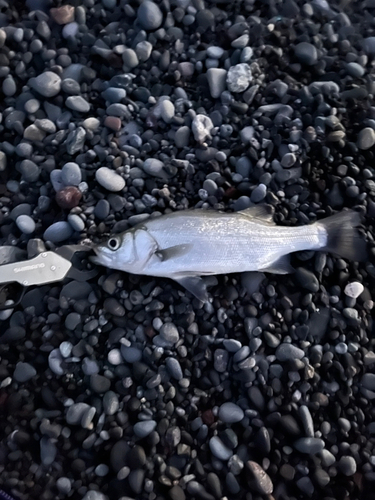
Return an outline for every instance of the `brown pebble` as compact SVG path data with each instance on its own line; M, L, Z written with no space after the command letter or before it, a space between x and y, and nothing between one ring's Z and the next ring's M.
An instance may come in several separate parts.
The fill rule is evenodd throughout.
M60 25L64 25L73 22L75 17L75 10L74 6L70 5L66 5L59 7L50 9L50 14L53 19L56 23Z
M106 127L114 131L119 131L121 128L122 123L120 118L113 116L107 116L105 119L104 124Z
M57 192L55 198L57 203L61 208L66 209L72 209L78 205L82 197L82 193L78 188L73 186L68 186Z

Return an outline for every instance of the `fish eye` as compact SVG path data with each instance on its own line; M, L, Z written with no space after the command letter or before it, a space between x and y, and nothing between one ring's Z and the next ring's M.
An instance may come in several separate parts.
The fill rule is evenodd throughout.
M120 247L121 242L119 237L111 237L108 241L108 246L111 250L115 251L116 250Z

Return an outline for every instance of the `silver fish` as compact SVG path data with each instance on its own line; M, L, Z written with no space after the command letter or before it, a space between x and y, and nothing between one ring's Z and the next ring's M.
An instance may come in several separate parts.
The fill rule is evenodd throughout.
M93 262L110 268L137 274L170 278L178 282L200 300L207 301L208 295L202 276L250 271L259 271L281 274L293 272L289 259L289 253L304 250L318 250L331 252L354 261L363 259L365 255L365 243L355 228L360 224L361 218L359 213L350 210L341 212L322 220L305 226L291 227L277 226L273 220L273 210L267 204L232 213L225 213L201 209L181 211L149 219L120 234L110 236L105 244L99 244L93 247L96 256L91 258Z

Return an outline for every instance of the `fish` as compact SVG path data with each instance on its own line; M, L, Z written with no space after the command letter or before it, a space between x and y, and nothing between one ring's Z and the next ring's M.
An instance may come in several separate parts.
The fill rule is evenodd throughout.
M273 219L274 209L269 205L256 205L244 210L232 213L201 209L189 209L166 214L146 220L122 233L110 235L106 242L92 245L95 256L90 257L94 263L113 269L135 274L169 278L173 279L200 300L206 303L209 299L204 277L214 275L258 271L279 274L288 274L294 271L290 263L290 254L297 251L310 250L329 252L352 261L366 260L366 243L357 229L361 222L361 214L352 210L344 210L326 218L307 225L290 227L276 225Z

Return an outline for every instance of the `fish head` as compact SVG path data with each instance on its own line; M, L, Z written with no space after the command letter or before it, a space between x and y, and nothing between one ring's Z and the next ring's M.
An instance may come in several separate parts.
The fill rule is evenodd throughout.
M136 256L133 233L134 232L129 231L124 232L126 233L111 235L106 242L94 246L93 249L96 255L91 257L90 260L95 263L109 268L127 271L135 264Z

